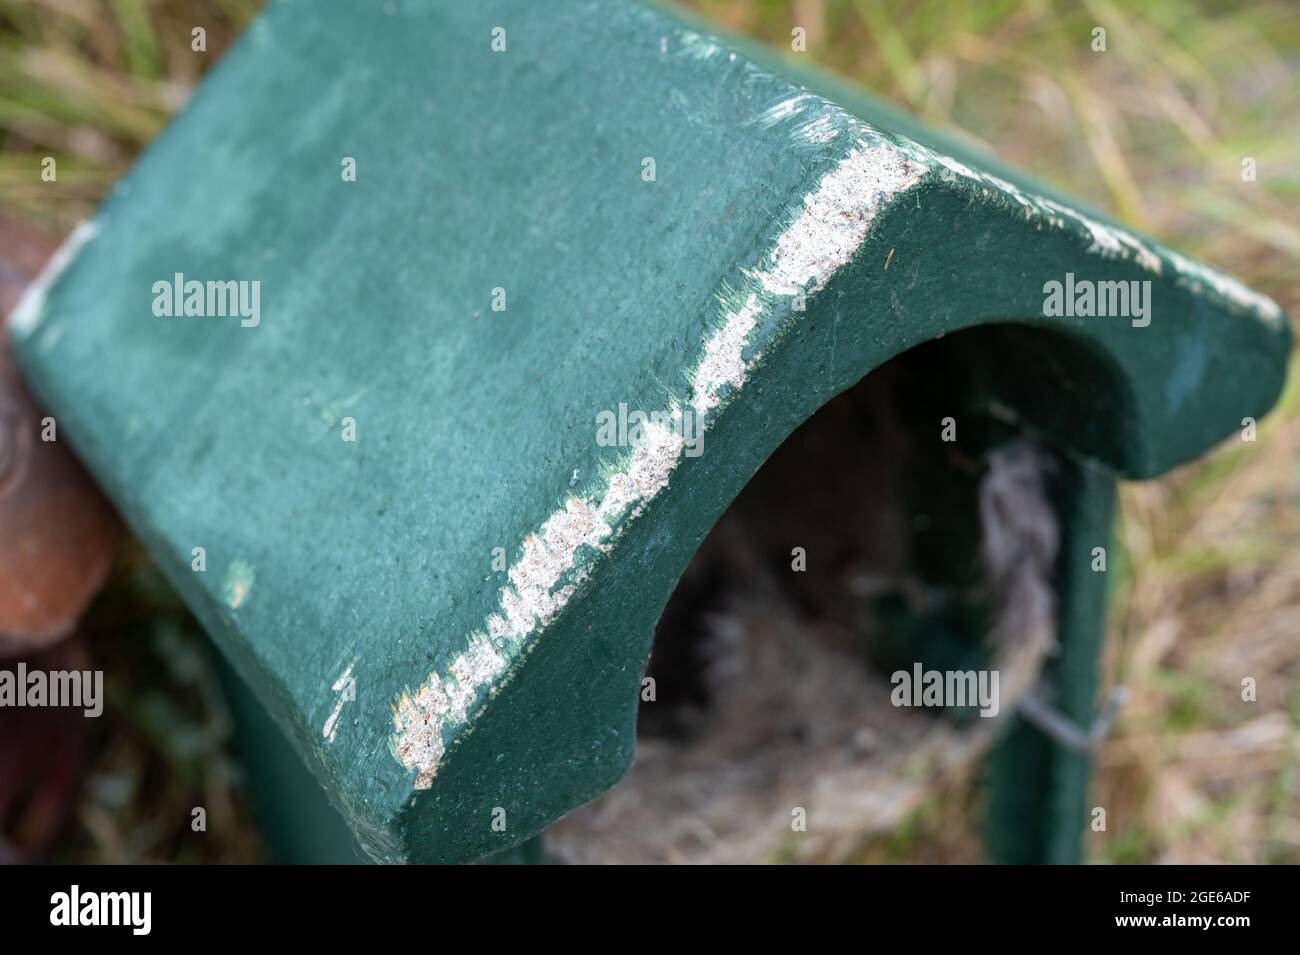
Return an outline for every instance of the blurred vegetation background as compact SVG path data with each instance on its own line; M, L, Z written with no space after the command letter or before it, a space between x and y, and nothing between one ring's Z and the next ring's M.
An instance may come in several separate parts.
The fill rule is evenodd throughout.
M1300 10L1294 0L1081 0L691 0L686 7L796 57L808 57L935 124L948 127L1161 241L1229 271L1300 315ZM1106 684L1130 687L1130 702L1098 758L1095 802L1108 808L1109 831L1087 834L1087 857L1096 862L1300 862L1300 408L1294 364L1290 388L1253 443L1235 441L1159 482L1124 488L1119 536L1126 571L1116 589L1105 669ZM173 113L260 4L254 0L0 0L0 214L60 236L81 220ZM59 855L67 860L186 860L190 805L210 807L206 861L256 860L261 852L250 829L204 642L137 548L129 548L86 626L113 690L86 792ZM977 861L978 788L969 780L934 797L901 832L863 848L862 861ZM40 181L44 156L58 160L58 185ZM1241 676L1258 681L1258 702L1241 702ZM791 51L792 28L807 30L807 53ZM190 49L194 27L206 29L206 53ZM1092 50L1092 30L1106 29L1106 52ZM1243 181L1242 160L1255 160L1256 179Z

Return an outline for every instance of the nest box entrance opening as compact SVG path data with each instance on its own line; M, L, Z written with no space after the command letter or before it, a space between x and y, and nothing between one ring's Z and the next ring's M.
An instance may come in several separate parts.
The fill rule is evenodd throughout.
M969 769L986 749L1003 717L1035 679L1053 644L1055 602L1052 583L1059 531L1050 496L1054 455L990 409L987 368L972 367L970 356L1036 348L1041 331L1001 326L962 333L917 347L874 371L823 407L783 442L719 520L683 575L659 620L642 690L635 766L613 790L560 821L550 832L547 845L562 858L586 861L749 861L773 858L826 861L849 858L863 840L902 824L936 779Z

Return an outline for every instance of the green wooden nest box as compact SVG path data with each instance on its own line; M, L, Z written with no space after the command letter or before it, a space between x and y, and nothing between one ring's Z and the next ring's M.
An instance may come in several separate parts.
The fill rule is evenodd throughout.
M989 456L1022 443L1046 458L1042 485L1057 525L1051 572L1056 652L1044 669L1056 712L1083 727L1092 721L1106 574L1091 572L1095 548L1106 546L1115 479L1152 477L1195 457L1270 409L1283 383L1290 333L1278 306L1226 276L1130 232L872 99L658 9L627 3L273 1L89 222L79 227L9 325L27 376L80 454L201 621L257 703L269 713L371 859L464 862L519 844L620 780L633 758L639 695L657 620L708 532L782 442L839 395L834 447L879 449L859 472L837 458L821 474L840 475L848 515L859 477L902 515L880 542L903 541L907 572L931 592L972 593ZM1088 759L1015 717L992 755L991 848L994 858L1048 861L1077 858ZM258 773L277 778L284 828L311 817L294 768L268 759ZM828 553L762 519L787 571L794 546L807 547L807 581L825 581ZM884 364L896 412L888 429L855 385ZM987 607L955 601L948 644L913 626L940 660ZM915 608L882 595L871 611L894 636L919 620ZM800 510L799 494L774 491L761 505L771 520Z

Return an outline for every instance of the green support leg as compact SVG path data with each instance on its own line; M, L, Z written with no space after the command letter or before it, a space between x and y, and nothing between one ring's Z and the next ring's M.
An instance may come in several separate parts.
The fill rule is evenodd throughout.
M1090 817L1087 803L1090 755L1062 746L1017 714L989 761L989 801L986 819L986 852L991 862L1029 864L1044 863L1067 864L1082 862L1082 835ZM1057 712L1085 731L1094 720L1098 682L1098 663L1105 633L1107 574L1092 570L1094 547L1110 547L1116 484L1113 474L1094 464L1062 461L1054 492L1062 525L1062 543L1057 572L1059 654L1049 664L1046 677Z
M324 790L267 711L219 653L214 653L224 694L235 728L235 743L253 804L255 818L271 862L279 864L354 864L367 861L342 816L330 802Z

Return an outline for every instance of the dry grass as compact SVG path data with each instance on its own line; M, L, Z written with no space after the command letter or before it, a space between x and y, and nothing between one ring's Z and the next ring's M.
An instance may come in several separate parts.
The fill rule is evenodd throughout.
M1124 222L1234 273L1300 315L1300 216L1300 14L1291 0L1257 2L1000 0L695 0L690 7L788 51L791 26L808 30L809 56L935 123L959 128L1010 160L1110 211ZM1128 574L1117 592L1105 673L1132 688L1132 703L1099 758L1098 801L1109 808L1110 831L1092 838L1089 854L1099 861L1300 861L1297 729L1300 724L1300 522L1296 452L1300 439L1300 398L1294 386L1252 445L1237 441L1158 483L1125 489L1121 530ZM83 217L169 115L257 4L253 0L0 0L0 209L60 234ZM868 848L864 859L971 858L969 793L941 794L892 840ZM35 174L46 154L58 159L60 187L54 197ZM189 52L190 28L208 30L208 54ZM1246 675L1258 680L1258 703L1242 703L1239 684ZM1107 52L1095 54L1088 45L1094 25L1107 29ZM1242 158L1256 160L1258 180L1242 182Z

